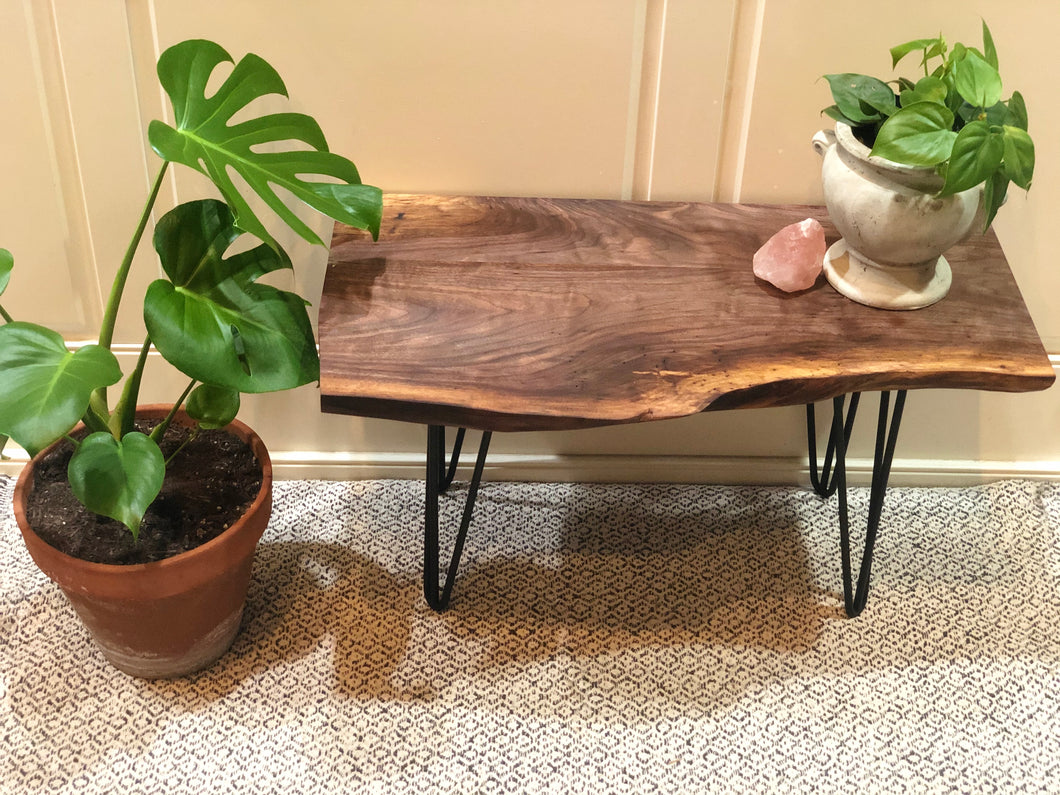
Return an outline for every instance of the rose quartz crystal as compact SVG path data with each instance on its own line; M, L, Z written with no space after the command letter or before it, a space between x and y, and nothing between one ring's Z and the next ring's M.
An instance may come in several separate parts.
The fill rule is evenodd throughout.
M780 230L755 253L753 260L753 271L756 276L769 282L783 291L794 292L807 289L813 286L822 271L825 251L825 240L823 228L816 219L808 218L801 222L789 225Z

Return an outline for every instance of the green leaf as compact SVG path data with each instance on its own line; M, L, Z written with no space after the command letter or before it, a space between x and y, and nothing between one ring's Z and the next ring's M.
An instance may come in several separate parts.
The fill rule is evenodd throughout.
M892 68L896 67L899 62L908 54L915 51L926 51L924 57L922 63L926 63L927 58L940 54L943 45L941 38L921 38L904 43L891 48L890 51L892 58ZM929 54L927 51L934 50Z
M872 135L875 135L875 123L866 124L849 119L840 112L837 106L833 105L823 110L822 113L837 122L845 123L855 130L872 130Z
M900 100L903 108L921 101L934 102L944 105L947 95L947 88L945 83L942 79L932 76L926 76L919 81L912 90L901 91Z
M984 110L974 109L973 114L962 114L967 121L972 121L979 120L984 121L992 126L1002 126L1011 118L1011 114L1006 106L1002 101L993 106ZM973 108L967 103L962 103L963 108Z
M947 94L945 104L955 116L959 114L962 107L968 105L954 86L954 76L952 72L945 72L940 77L946 85L947 89Z
M989 108L1001 101L1002 81L997 69L991 65L978 54L969 50L965 55L954 67L954 85L957 91L964 100L979 108Z
M999 68L999 63L996 48L989 27L984 19L982 22L982 34L984 46L984 55L987 63L996 70Z
M949 157L956 135L952 129L954 118L948 108L933 102L919 102L900 110L889 118L881 127L871 154L904 164L916 166L933 166L945 161Z
M305 302L299 296L255 281L261 276L291 265L266 244L225 258L226 251L243 232L235 227L230 209L221 201L207 200L185 203L166 214L157 224L154 242L167 277L150 284L144 301L144 319L152 341L161 355L193 380L241 392L261 392L290 389L319 379L319 360Z
M883 118L888 117L897 111L898 107L896 103L895 95L892 93L885 99L878 97L872 97L862 100L861 105L862 111L868 115L876 114Z
M324 243L284 202L274 187L281 187L325 215L359 229L367 229L377 238L381 214L381 190L362 184L354 163L329 151L321 129L313 117L296 113L278 113L231 123L232 117L253 101L272 94L287 96L286 88L277 72L261 58L249 53L237 64L218 90L206 97L207 83L216 66L234 60L219 45L203 40L188 40L163 52L158 64L159 80L172 101L176 128L154 120L149 127L149 140L154 150L166 160L180 162L209 176L232 208L240 228L271 244L273 238L237 187L228 171L235 171L258 196L297 233L312 244ZM324 178L319 182L303 179L307 175ZM289 146L285 151L270 151L279 145Z
M7 434L33 456L71 430L86 412L93 390L115 384L122 376L117 360L111 352L97 345L87 345L69 352L61 335L43 327L21 321L0 326L0 408L0 433Z
M1013 93L1006 106L1007 114L1003 124L1020 128L1026 132L1028 129L1028 117L1026 105L1023 97L1021 93L1017 91Z
M0 296L5 291L9 283L11 273L13 269L13 256L9 250L0 247Z
M1003 130L1004 152L1004 171L1008 179L1023 189L1028 190L1031 186L1035 161L1035 153L1033 141L1026 131L1017 127L1005 126Z
M951 195L971 188L987 180L1000 167L1004 151L1003 135L993 132L987 122L977 121L966 125L956 137L946 171L946 180L940 195Z
M156 443L144 434L135 431L125 435L120 442L107 432L90 433L80 444L69 462L68 475L71 490L89 511L117 520L127 526L137 538L144 513L160 492L165 474L164 458Z
M836 104L826 108L821 112L835 121L846 123L852 126L857 126L854 122L843 115Z
M990 226L995 217L997 212L1006 199L1009 182L1003 171L998 170L984 183L984 195L983 199L984 211L984 220L983 231L985 232Z
M894 107L895 103L894 93L888 85L876 78L852 73L824 75L830 85L832 95L840 112L856 126L878 121L885 115L878 111L880 107Z
M240 392L209 384L201 384L190 395L185 408L188 415L198 423L200 427L207 429L225 427L237 416L240 406Z
M944 58L946 53L947 47L944 38L940 37L933 41L924 54L922 63L926 66L927 62L930 58L937 57Z

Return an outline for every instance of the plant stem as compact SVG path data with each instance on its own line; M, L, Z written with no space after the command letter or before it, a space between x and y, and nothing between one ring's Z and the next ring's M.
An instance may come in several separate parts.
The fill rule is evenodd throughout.
M189 430L187 437L173 453L166 459L164 463L167 468L172 460L191 442L195 439L200 431L199 427L197 426Z
M193 378L178 400L173 405L167 417L152 430L150 437L156 442L160 441L166 430L180 408L197 383Z
M92 432L110 432L110 429L105 418L102 417L90 406L86 411L82 418L84 425Z
M126 380L121 396L109 421L109 426L116 439L122 439L128 433L132 431L135 418L135 409L138 402L138 396L144 370L151 345L150 337L148 335L143 344L135 367Z
M10 323L14 322L12 316L7 313L1 305L0 307L0 315L6 323Z
M149 220L163 180L170 161L163 161L148 198L135 231L113 282L101 325L99 340L99 344L109 350L112 343L118 309L134 256Z

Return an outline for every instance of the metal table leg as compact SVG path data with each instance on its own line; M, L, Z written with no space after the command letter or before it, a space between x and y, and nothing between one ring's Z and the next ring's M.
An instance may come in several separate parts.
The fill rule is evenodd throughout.
M828 440L824 461L819 472L817 454L815 411L814 403L806 405L811 486L821 496L827 498L834 494L839 484L836 471L831 470L836 450L837 436L835 432L834 424ZM844 427L844 445L849 443L860 399L860 393L852 393ZM844 398L838 397L838 407L841 415Z
M851 433L859 396L856 392L852 397L849 411L845 421L843 417L845 398L841 396L833 399L833 419L821 478L818 476L815 431L814 405L807 406L807 421L812 485L823 498L839 492L839 513L845 612L850 617L855 617L863 611L867 600L872 560L895 447L906 397L906 390L898 390L896 394L893 411L890 411L890 391L881 394L865 541L856 584L853 580L846 481L846 453ZM835 468L830 474L831 460L833 452L835 457Z
M451 559L446 572L444 586L439 590L440 580L439 499L452 483L458 463L465 432L463 428L458 430L451 459L447 471L445 449L445 426L428 426L426 474L426 486L423 581L425 598L433 609L440 612L447 608L471 518L486 459L491 436L490 432L483 433L476 462L465 503L461 522L456 538Z
M890 392L881 392L880 407L865 541L856 584L853 577L846 481L846 454L860 397L859 393L852 394L849 408L844 415L845 396L834 398L832 424L823 464L819 470L817 456L815 410L812 404L807 406L808 441L812 486L823 498L838 493L845 611L849 617L855 617L863 611L867 600L872 559L906 395L905 389L896 393L893 411L890 410ZM424 563L424 594L429 606L443 612L448 606L482 476L491 437L490 431L483 433L451 559L441 586L439 523L439 499L452 483L458 463L465 432L461 427L458 431L448 469L446 463L444 426L429 426L427 448Z

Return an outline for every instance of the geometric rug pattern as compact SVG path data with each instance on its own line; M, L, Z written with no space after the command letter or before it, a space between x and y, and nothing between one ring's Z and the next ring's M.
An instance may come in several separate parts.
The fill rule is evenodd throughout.
M421 597L423 483L412 481L278 481L271 523L259 547L243 627L231 651L206 672L175 681L134 680L107 666L61 594L31 563L10 514L12 478L0 478L0 793L331 793L1060 792L1060 484L1013 481L968 488L890 490L885 504L867 609L853 621L842 615L836 504L798 487L483 483L449 612L434 614ZM466 490L459 484L442 500L443 527L454 525ZM858 533L863 531L868 490L852 489L850 503Z

